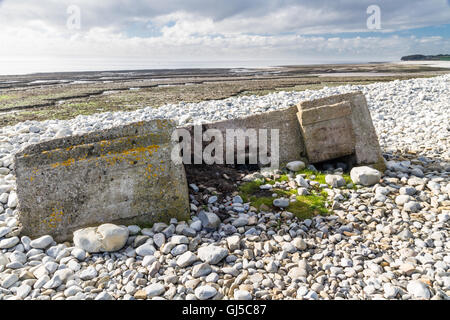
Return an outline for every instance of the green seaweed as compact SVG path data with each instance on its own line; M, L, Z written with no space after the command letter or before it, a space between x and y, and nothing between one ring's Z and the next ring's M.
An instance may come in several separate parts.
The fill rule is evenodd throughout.
M274 193L281 197L291 198L292 195L296 195L296 188L289 190L285 190L278 188L274 188L269 191L263 192L259 187L265 183L272 184L276 183L273 180L265 182L261 180L253 180L255 181L243 183L239 188L239 194L245 202L250 202L250 205L258 209L263 205L274 211L280 210L273 206L273 200L276 199L270 195ZM327 199L327 193L323 191L312 189L310 195L300 196L296 196L296 201L291 203L285 210L291 212L300 219L306 219L318 215L325 215L329 213L326 207L325 207ZM288 176L282 177L276 180L286 181L287 177ZM318 173L313 173L317 176Z

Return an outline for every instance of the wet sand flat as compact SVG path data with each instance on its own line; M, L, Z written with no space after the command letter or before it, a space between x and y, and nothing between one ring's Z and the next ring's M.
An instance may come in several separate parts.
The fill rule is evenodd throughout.
M337 86L345 84L366 84L383 81L402 80L421 77L430 77L450 72L444 65L440 67L408 63L369 63L367 64L341 64L294 66L282 66L267 68L227 68L190 69L142 70L87 72L47 73L12 76L0 76L0 126L6 126L27 120L68 119L78 116L110 111L130 111L146 107L158 107L169 103L188 102L199 102L205 100L213 100L242 95L261 95L276 91L296 91L321 89L326 86Z

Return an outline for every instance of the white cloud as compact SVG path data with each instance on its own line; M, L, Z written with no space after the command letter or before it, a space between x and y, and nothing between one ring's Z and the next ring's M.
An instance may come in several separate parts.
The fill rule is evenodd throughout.
M5 0L0 3L0 57L14 57L13 60L28 59L60 60L77 62L87 58L107 61L185 61L256 60L289 61L306 62L365 61L395 60L404 54L450 52L450 39L437 36L417 37L389 35L388 31L446 23L450 22L450 8L445 0L413 1L377 1L381 8L382 26L385 33L368 37L344 37L339 33L350 32L366 33L366 8L374 1L276 0L269 1L249 0L244 1L174 0L160 1L136 0L113 0L109 1L65 0ZM81 10L81 30L67 30L67 7L72 4L78 5ZM319 34L336 34L327 37Z

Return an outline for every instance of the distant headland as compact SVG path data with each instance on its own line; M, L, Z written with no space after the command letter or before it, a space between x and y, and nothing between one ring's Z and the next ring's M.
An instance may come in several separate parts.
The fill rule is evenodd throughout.
M401 61L437 61L435 60L442 61L450 61L450 54L429 55L428 55L415 54L415 55L402 56Z

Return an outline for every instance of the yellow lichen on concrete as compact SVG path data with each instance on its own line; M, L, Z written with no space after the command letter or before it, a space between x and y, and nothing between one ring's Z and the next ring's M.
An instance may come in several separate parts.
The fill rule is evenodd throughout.
M55 168L61 166L68 167L74 164L75 163L75 159L74 158L70 158L62 162L57 162L52 164L52 168Z
M35 166L35 168L33 168L30 178L30 182L32 182L34 180L34 176L36 176L38 172L38 170Z
M166 127L168 127L166 126L170 123L166 120L157 119L156 121L158 129L162 129Z
M163 164L161 164L154 166L152 164L148 164L145 170L145 176L149 179L153 177L157 177L159 173L160 172L164 172L165 170L165 165Z
M105 147L109 147L111 145L111 141L107 140L103 140L99 142L100 148L101 151L103 152L105 148Z
M134 164L139 161L144 160L149 160L153 153L157 151L159 147L158 145L151 145L144 147L138 147L130 149L120 152L116 153L110 152L95 159L96 160L104 160L111 166L126 160L130 164ZM76 158L70 158L62 162L56 162L51 165L52 168L63 167L68 167L72 165L77 161L82 161L87 159L87 152L83 156ZM102 141L102 148L111 143L107 141ZM95 165L98 166L98 161ZM92 159L87 160L91 161Z
M148 164L145 171L145 175L148 179L149 178L152 176L152 164Z
M145 147L140 147L129 149L119 153L108 152L106 156L101 156L100 159L103 159L111 166L126 160L130 164L135 164L135 163L143 160L146 161L151 157L153 153L157 151L159 147L158 145L152 145Z
M179 196L178 188L187 191L185 174L183 166L171 162L171 149L170 130L166 129L158 131L156 122L152 121L149 126L147 121L140 126L108 129L98 134L88 134L50 142L46 141L39 145L30 147L24 154L32 154L25 159L20 153L16 155L16 163L21 214L22 234L35 238L45 234L52 235L57 242L71 239L75 229L107 222L121 224L151 224L157 221L169 222L170 218L175 217L181 221L189 217L189 204L188 193L184 192ZM166 125L166 121L160 121L160 127Z
M56 228L58 223L61 222L64 214L62 210L57 208L52 208L52 213L46 218L41 222L45 224L50 228Z

